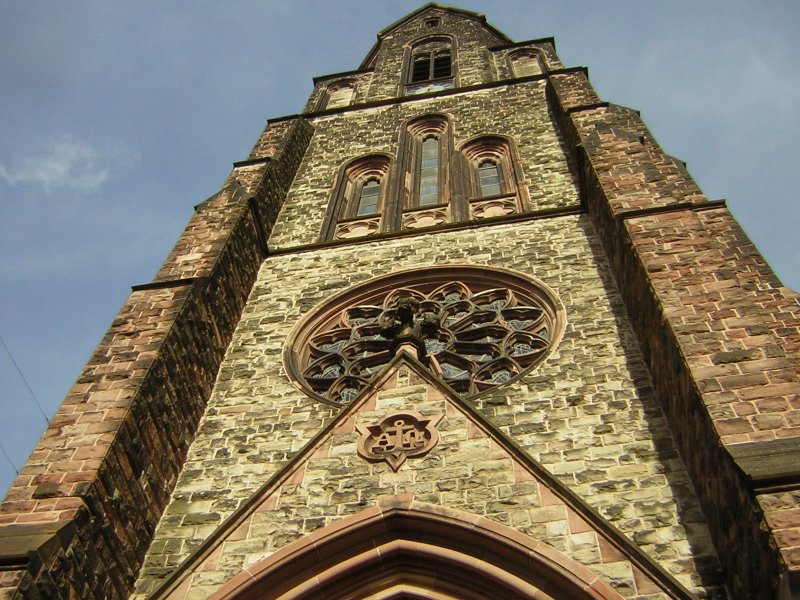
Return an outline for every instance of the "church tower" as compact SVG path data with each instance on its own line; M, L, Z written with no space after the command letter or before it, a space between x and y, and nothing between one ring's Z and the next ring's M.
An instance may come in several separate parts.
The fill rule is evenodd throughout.
M800 381L798 295L782 286L721 201L708 201L681 163L663 152L634 110L599 99L582 68L562 66L551 38L514 42L474 13L430 3L383 30L363 63L354 70L315 78L315 89L302 113L270 120L247 158L236 163L221 191L201 203L153 282L136 286L8 493L0 510L0 598L470 598L794 598L800 594Z

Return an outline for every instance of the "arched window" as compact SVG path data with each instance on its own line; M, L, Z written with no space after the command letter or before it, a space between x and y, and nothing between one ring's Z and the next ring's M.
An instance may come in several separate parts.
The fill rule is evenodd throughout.
M325 109L330 109L348 106L351 103L355 87L354 82L342 82L331 85L328 89L327 102L326 100Z
M362 216L377 213L379 204L381 187L381 181L376 178L371 178L364 182L360 189L358 205L356 212L356 216Z
M525 49L509 54L508 58L513 76L518 77L523 77L541 74L542 70L538 55L534 50L529 49Z
M448 167L452 153L451 129L447 117L440 115L431 115L415 119L407 127L400 145L405 149L403 162L400 166L401 172L405 173L406 184L403 189L402 214L396 224L399 229L426 227L452 221L454 216L449 205L452 197Z
M452 88L454 84L454 65L453 48L449 38L433 38L417 43L412 47L408 72L406 79L406 94L418 94Z
M497 195L501 193L500 176L497 164L491 160L483 160L478 166L478 173L480 192L482 197Z
M331 203L323 228L322 239L347 239L372 235L381 231L386 197L386 178L389 170L390 158L383 155L375 155L360 158L346 165L340 172Z
M469 141L460 151L467 164L466 169L469 174L467 194L469 201L469 218L484 218L520 212L526 208L527 189L517 184L520 177L510 142L501 136L486 136Z
M440 141L435 137L432 136L425 139L421 145L421 160L419 182L419 206L430 206L439 204L440 193L439 186L440 152Z

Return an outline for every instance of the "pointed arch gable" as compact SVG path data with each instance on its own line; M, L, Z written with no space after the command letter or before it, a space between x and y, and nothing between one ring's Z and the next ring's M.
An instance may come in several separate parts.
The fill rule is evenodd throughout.
M335 598L400 597L476 599L494 597L512 598L553 597L622 599L620 595L593 572L549 546L486 518L441 506L415 502L409 497L393 497L385 505L367 509L305 536L235 576L213 596L213 600L244 600L270 598L286 600L325 597Z
M695 597L657 563L611 525L534 460L519 449L453 389L434 375L411 354L401 351L370 385L272 476L184 561L150 597L154 599L184 599L188 593L212 593L235 577L239 587L262 576L258 566L251 566L235 575L250 560L258 560L266 555L261 552L272 550L271 560L291 560L299 548L284 539L275 544L271 535L264 535L263 526L269 522L300 537L305 529L302 518L290 518L278 505L278 498L311 493L304 479L308 470L325 469L333 448L348 440L354 442L352 434L358 424L371 423L378 391L396 389L401 372L408 382L413 375L428 387L426 397L437 404L445 419L458 421L456 428L464 439L484 438L484 450L498 459L512 459L506 466L516 483L536 482L539 500L523 501L532 508L554 509L567 520L568 531L586 538L585 533L595 531L598 555L585 565L602 574L611 567L615 581L625 571L626 586L632 586L642 594L660 593L667 598L689 600ZM466 590L450 573L459 573L465 581L474 577L462 570L463 559L452 563L459 569L448 567L445 561L434 562L434 553L426 553L425 561L439 566L419 572L398 570L402 576L389 581L401 592L381 592L380 598L456 598L463 600L481 597L471 588ZM437 514L462 515L460 519L468 527L491 525L489 521L475 514L447 510L436 505L411 503L413 491L401 496L375 498L379 506L360 514L358 518L410 507ZM351 535L333 538L340 548L355 546L371 549L381 531L389 531L386 519L373 528L350 529ZM559 552L552 556L553 548L520 532L503 529L503 536L515 541L518 535L525 549L532 545L541 556L551 556L554 566L564 563ZM351 519L342 519L306 534L305 539L316 543L335 530L351 527ZM412 575L423 580L440 582L435 595L412 595ZM316 554L307 551L303 558L310 573L320 570ZM468 547L486 550L485 536L472 538ZM431 526L426 529L438 536L433 544L440 547L447 534ZM344 555L328 552L336 564L353 553L349 549ZM365 563L382 568L374 555L367 554ZM395 550L392 556L404 558L406 563L415 559ZM447 594L441 587L443 581L456 588ZM406 536L401 538L419 544L419 538ZM462 551L462 555L483 559L483 553L477 556ZM403 524L401 511L393 522ZM278 598L282 596L266 594L259 598ZM496 554L504 555L503 545L499 545ZM404 565L403 561L393 559L393 565ZM222 598L251 597L230 595ZM482 597L496 598L495 593Z

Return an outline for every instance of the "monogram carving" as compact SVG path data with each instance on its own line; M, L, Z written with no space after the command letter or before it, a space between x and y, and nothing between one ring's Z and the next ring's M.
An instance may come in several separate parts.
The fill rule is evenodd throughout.
M425 455L438 443L439 435L435 427L441 419L441 415L433 417L426 417L414 411L392 413L385 417L378 423L364 427L358 425L358 431L363 434L358 443L358 454L370 462L386 461L393 470L397 471L407 458L419 457Z

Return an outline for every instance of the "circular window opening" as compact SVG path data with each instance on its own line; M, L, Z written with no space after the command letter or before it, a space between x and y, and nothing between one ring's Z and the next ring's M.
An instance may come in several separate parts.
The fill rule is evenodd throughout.
M285 356L288 374L311 396L329 404L344 405L352 401L391 360L400 344L413 344L421 363L463 397L473 397L519 378L544 359L560 339L565 327L564 310L556 295L542 283L513 271L485 267L448 265L402 272L377 278L355 286L313 309L298 325L289 340Z

